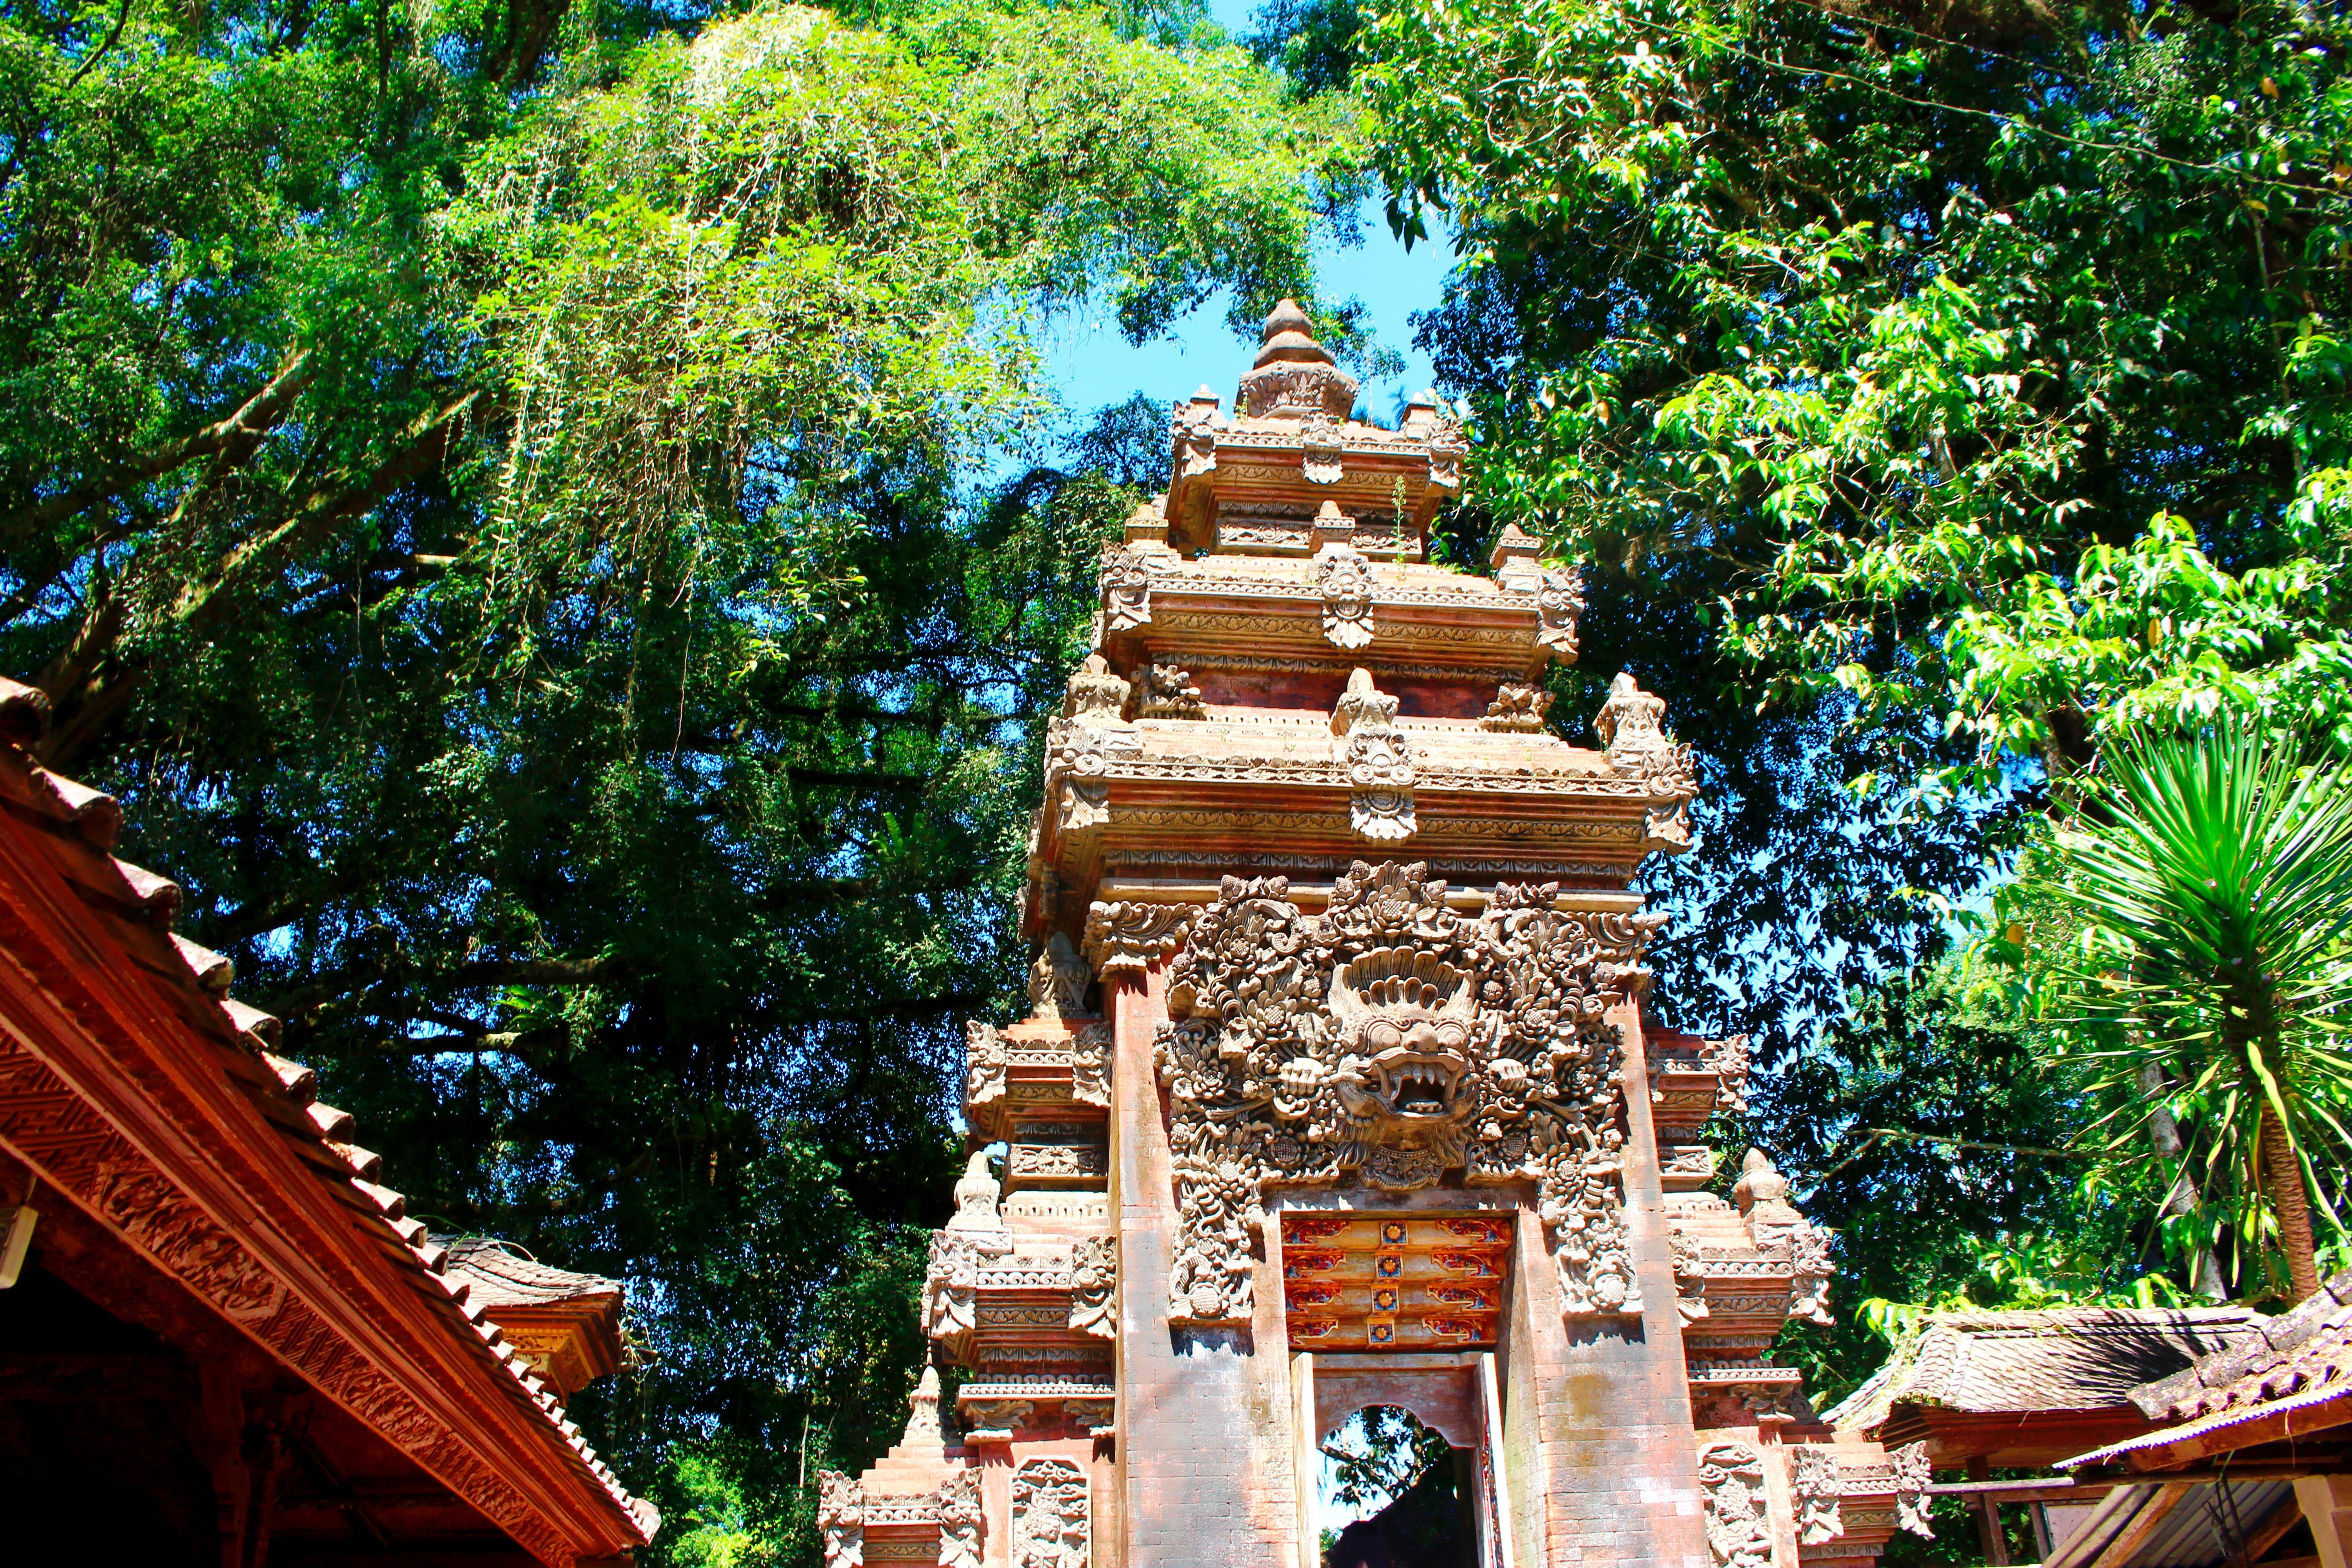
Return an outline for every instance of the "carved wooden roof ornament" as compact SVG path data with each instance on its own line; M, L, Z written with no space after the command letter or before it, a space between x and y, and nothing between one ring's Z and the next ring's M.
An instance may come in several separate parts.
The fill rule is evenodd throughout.
M1701 1134L1717 1111L1744 1104L1745 1042L1693 1040L1643 1023L1644 948L1662 923L1629 888L1645 856L1688 847L1697 759L1665 729L1665 703L1621 675L1580 746L1551 713L1550 669L1575 660L1583 579L1527 533L1506 528L1482 576L1428 563L1429 521L1461 483L1462 430L1433 395L1412 400L1394 430L1351 416L1358 388L1289 300L1270 315L1230 410L1205 388L1174 409L1166 494L1139 507L1103 560L1097 639L1049 728L1020 922L1034 956L1027 1017L967 1028L966 1114L975 1153L930 1256L921 1309L936 1357L963 1368L961 1443L916 1431L837 1503L838 1567L853 1548L872 1561L950 1562L942 1489L979 1472L983 1561L1072 1568L1181 1562L1312 1563L1297 1480L1328 1424L1289 1352L1330 1369L1332 1389L1388 1388L1481 1447L1486 1530L1544 1534L1635 1542L1609 1561L1681 1568L1690 1563L1864 1568L1904 1519L1923 1521L1917 1469L1870 1442L1835 1442L1768 1347L1789 1317L1825 1315L1830 1239L1786 1203L1787 1182L1753 1155L1738 1207L1708 1192L1718 1160ZM1472 1404L1534 1400L1513 1478ZM1508 1350L1513 1393L1475 1393L1479 1357Z

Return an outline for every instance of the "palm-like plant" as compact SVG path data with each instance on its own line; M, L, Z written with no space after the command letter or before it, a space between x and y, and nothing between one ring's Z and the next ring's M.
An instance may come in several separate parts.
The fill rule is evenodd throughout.
M2058 904L2077 931L2055 963L2066 1003L2058 1009L2062 1025L2091 1026L2101 1086L2123 1107L2103 1123L2116 1146L2127 1145L2158 1103L2144 1092L2151 1062L2179 1089L2205 1162L2205 1192L2236 1196L2242 1237L2259 1237L2264 1199L2273 1214L2296 1300L2318 1289L2310 1194L2313 1158L2341 1157L2352 1112L2352 1059L2344 1037L2352 1011L2352 788L2336 767L2302 771L2292 752L2249 728L2183 736L2126 731L2105 740L2082 813L2033 890Z

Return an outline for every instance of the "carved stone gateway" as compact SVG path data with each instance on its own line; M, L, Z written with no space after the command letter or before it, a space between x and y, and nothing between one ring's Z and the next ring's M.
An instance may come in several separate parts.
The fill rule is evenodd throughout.
M1663 927L1629 889L1646 855L1688 847L1696 760L1666 731L1664 702L1620 675L1598 714L1552 715L1549 670L1575 658L1582 579L1507 530L1483 578L1427 562L1430 518L1460 482L1463 435L1432 397L1412 401L1395 430L1349 419L1355 386L1286 304L1229 411L1205 390L1177 408L1166 495L1138 509L1103 564L1097 637L1049 731L1020 919L1033 955L1026 1016L971 1022L964 1081L970 1162L929 1260L921 1309L936 1362L961 1369L951 1425L930 1380L917 1389L908 1440L857 1483L827 1484L822 1517L839 1558L1010 1568L1318 1568L1315 1465L1324 1436L1365 1403L1402 1403L1472 1455L1478 1560L1486 1568L1866 1568L1898 1522L1919 1518L1916 1467L1825 1429L1769 1347L1789 1317L1826 1315L1832 1254L1761 1152L1724 1197L1708 1122L1744 1105L1745 1044L1678 1036L1645 1016L1644 950ZM1591 722L1600 750L1563 738Z

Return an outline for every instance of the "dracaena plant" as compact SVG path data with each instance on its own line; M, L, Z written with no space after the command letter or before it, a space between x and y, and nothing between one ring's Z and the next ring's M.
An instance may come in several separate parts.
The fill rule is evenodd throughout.
M2161 1108L2179 1117L2206 1201L2220 1205L2243 1241L2274 1238L2296 1300L2318 1289L2315 1222L2344 1234L2320 1177L2342 1167L2352 1125L2352 783L2337 764L2305 769L2291 746L2254 727L2231 724L2185 732L2122 728L2105 739L2074 818L2019 890L2046 929L2064 933L2036 966L2054 1050L2089 1058L2092 1093L2109 1108L2093 1130L2122 1155L2143 1150L2146 1123Z

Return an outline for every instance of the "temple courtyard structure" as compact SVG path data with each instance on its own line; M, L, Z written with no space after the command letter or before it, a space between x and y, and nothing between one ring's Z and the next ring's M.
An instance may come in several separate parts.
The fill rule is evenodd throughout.
M1097 637L1050 731L1021 919L1037 952L1024 1020L970 1026L966 1109L973 1151L951 1222L935 1237L921 1311L934 1352L903 1442L864 1476L825 1475L821 1505L828 1568L899 1562L957 1568L1316 1568L1319 1445L1360 1409L1395 1405L1442 1435L1473 1478L1474 1560L1498 1568L1595 1563L1758 1568L1873 1562L1899 1528L1924 1530L1924 1456L1832 1430L1767 1350L1785 1321L1827 1312L1828 1238L1788 1204L1786 1179L1751 1151L1725 1198L1700 1129L1744 1091L1745 1043L1681 1037L1645 1019L1643 952L1662 923L1628 888L1645 857L1687 847L1694 760L1663 728L1664 704L1621 675L1581 748L1549 732L1545 670L1576 657L1580 580L1506 531L1481 576L1428 560L1431 517L1460 482L1462 434L1432 399L1412 404L1394 430L1352 419L1357 387L1286 302L1229 406L1206 389L1175 408L1168 490L1138 510L1103 562Z

